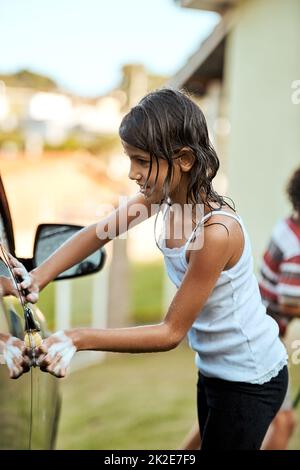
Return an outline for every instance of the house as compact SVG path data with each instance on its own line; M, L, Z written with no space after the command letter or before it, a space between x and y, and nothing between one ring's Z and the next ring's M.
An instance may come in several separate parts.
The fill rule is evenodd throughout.
M210 109L208 119L228 182L228 194L236 203L237 210L243 216L251 236L255 261L259 262L272 228L277 219L289 213L289 206L284 191L289 174L300 164L299 152L300 146L300 100L298 99L300 84L300 30L299 26L300 4L299 0L183 0L179 2L182 7L215 11L220 14L220 22L195 53L169 82L171 86L186 89L202 99L210 97Z

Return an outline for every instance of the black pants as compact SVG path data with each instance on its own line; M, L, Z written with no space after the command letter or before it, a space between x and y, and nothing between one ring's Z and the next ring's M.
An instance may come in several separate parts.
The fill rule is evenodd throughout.
M197 388L197 395L198 417L202 440L201 450L259 450L269 426L279 409L284 399L287 390L288 380L288 370L286 365L278 375L266 383L260 385L243 382L234 382L213 378L204 377L199 373Z

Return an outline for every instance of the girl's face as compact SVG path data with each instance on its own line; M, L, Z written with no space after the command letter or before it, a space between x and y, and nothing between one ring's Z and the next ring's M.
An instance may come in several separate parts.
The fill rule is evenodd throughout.
M164 198L163 185L167 175L168 169L168 165L167 161L161 158L158 159L159 168L156 184L155 181L157 170L157 164L155 159L153 159L151 173L148 180L147 179L151 159L150 154L123 141L122 142L123 148L130 161L130 170L128 175L130 179L134 180L140 186L140 190L151 203L158 203ZM180 169L174 160L173 173L170 186L170 193L169 195L172 199L172 194L178 187L181 178ZM145 189L143 189L146 181L147 181L147 185Z

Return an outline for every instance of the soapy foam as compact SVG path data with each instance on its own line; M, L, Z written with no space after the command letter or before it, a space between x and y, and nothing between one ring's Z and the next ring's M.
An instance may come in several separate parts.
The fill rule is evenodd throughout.
M54 368L52 372L56 375L60 375L60 370L68 367L76 351L76 349L73 343L70 338L65 335L63 331L59 331L52 336L55 337L60 341L51 345L48 350L48 354L53 360L58 352L61 356L58 362Z
M4 359L6 364L10 371L11 370L16 366L14 363L14 359L21 359L22 357L22 353L20 349L16 346L13 344L14 338L11 337L6 343L5 346L3 354Z

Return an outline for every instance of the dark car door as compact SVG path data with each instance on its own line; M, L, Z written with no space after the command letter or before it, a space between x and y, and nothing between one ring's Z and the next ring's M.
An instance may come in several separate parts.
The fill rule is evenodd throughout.
M57 380L49 374L42 373L38 368L31 368L30 372L26 373L16 380L10 380L8 370L1 356L0 358L0 449L48 449L53 447L56 433L60 399ZM0 331L23 339L24 333L24 318L21 305L17 298L10 296L3 297L0 293ZM14 242L12 224L6 197L0 176L0 237L5 249L14 254ZM34 314L41 327L43 338L47 334L45 320L41 311L35 306ZM2 270L1 275L10 276L9 272L2 260L0 268Z
M24 375L18 380L13 380L9 378L8 370L3 360L3 356L0 356L0 419L1 423L0 428L0 449L30 449L31 408L31 380L30 373ZM18 330L22 331L23 327L21 319L11 311L9 311L7 304L1 296L0 301L0 332L8 334L16 333Z

